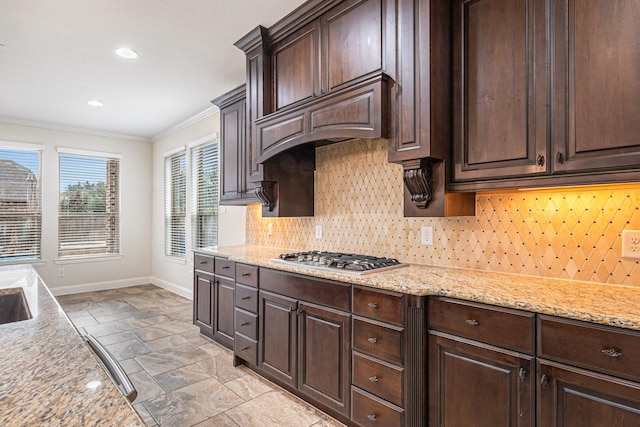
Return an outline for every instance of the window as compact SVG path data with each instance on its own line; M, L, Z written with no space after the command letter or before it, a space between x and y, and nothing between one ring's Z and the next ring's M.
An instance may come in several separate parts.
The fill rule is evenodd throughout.
M218 143L196 146L191 150L192 184L192 202L191 206L192 214L191 220L192 234L192 244L194 249L217 245L218 232L217 228L218 220L218 170L219 148Z
M40 150L7 148L0 148L0 262L14 262L22 260L32 260L41 258L41 197Z
M59 149L59 163L60 179L58 239L58 257L79 257L115 254L120 253L119 234L119 158L115 155L110 155L103 153L91 153L78 150Z
M165 158L165 255L173 257L185 258L185 230L186 208L186 153L183 151L179 153L171 155Z

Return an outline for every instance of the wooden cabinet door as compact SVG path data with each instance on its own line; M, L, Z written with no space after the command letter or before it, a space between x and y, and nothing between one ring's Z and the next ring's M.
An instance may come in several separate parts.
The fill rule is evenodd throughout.
M213 328L214 339L229 348L233 349L234 331L234 320L235 298L234 294L235 288L235 283L231 280L217 276L216 275L215 290L214 330Z
M244 136L245 131L244 127L245 103L243 99L221 109L221 137L222 145L221 156L220 187L220 201L238 199L241 197L244 183L243 147L245 139Z
M615 378L544 360L538 360L538 425L546 427L590 427L613 426L640 426L640 384Z
M555 0L553 12L553 68L552 107L554 172L590 171L611 168L638 168L640 160L640 33L637 28L640 17L640 3L636 0Z
M199 327L202 334L213 337L213 312L212 310L215 296L213 288L214 279L212 275L201 271L195 270L194 275L194 324Z
M440 333L431 333L429 347L429 374L430 426L447 427L471 426L478 427L533 427L535 423L535 393L534 356L528 356Z
M259 298L260 337L259 346L258 367L267 374L292 387L297 387L297 312L297 300L263 291L259 291Z
M333 409L349 417L350 353L351 331L351 317L348 313L306 303L300 303L299 310L298 335L298 390L323 405Z
M548 173L547 144L546 95L545 0L456 0L453 7L454 121L454 180L458 181L544 174Z

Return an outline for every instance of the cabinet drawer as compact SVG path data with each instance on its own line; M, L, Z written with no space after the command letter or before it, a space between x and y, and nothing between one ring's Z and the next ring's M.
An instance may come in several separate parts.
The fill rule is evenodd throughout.
M235 308L235 331L240 333L251 339L257 340L258 334L258 329L257 314L253 314L238 308Z
M640 333L616 328L582 322L539 315L538 320L538 355L542 357L559 361L634 380L640 382Z
M235 280L235 262L229 260L225 258L221 258L215 257L215 274L231 278Z
M214 257L207 255L196 253L194 255L194 267L195 269L211 273L214 273Z
M430 298L428 305L428 328L434 330L445 332L502 347L530 354L534 354L534 337L535 315L532 313L509 309L444 298Z
M382 362L364 355L353 353L353 384L379 397L389 401L399 406L403 406L402 389L403 391L403 369Z
M257 313L258 307L258 291L256 288L248 287L247 286L238 284L236 287L235 302L235 306L243 309L253 313Z
M360 351L390 362L402 365L403 328L386 325L381 324L354 318L353 323L353 349Z
M402 295L386 293L355 287L353 289L353 313L379 320L402 324L404 319L402 307L403 307Z
M258 267L244 264L236 264L236 282L249 286L258 287Z
M238 357L254 365L257 365L257 341L248 338L240 334L236 333L234 339L235 348L234 349L234 354Z
M404 410L356 388L352 388L351 400L352 404L352 414L351 419L360 426L367 427L379 426L394 427L403 425Z

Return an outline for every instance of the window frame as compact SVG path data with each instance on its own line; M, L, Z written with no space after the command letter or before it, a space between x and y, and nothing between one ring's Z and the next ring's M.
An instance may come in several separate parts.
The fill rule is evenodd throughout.
M188 159L186 147L183 146L164 154L164 213L163 217L164 225L164 256L170 259L179 260L186 260L187 252L187 216L188 211L187 182ZM184 183L180 184L184 189L183 195L184 199L184 212L176 213L173 212L173 203L176 195L173 194L174 181L173 168L171 161L179 158L184 158ZM177 243L178 247L182 243L183 251L174 251L176 235L173 226L169 224L174 222L174 217L178 215L182 217L182 241ZM181 197L178 193L177 198ZM179 234L176 238L180 239Z
M205 141L199 141L189 145L190 152L191 186L190 190L191 196L191 207L190 211L191 215L191 249L196 250L208 247L214 247L218 245L219 233L218 227L220 210L219 211L220 191L220 144L216 134L213 138L209 138ZM200 180L203 157L202 151L214 146L216 150L214 157L216 163L213 165L215 176L214 181L216 186L214 193L213 208L215 212L211 215L214 217L215 224L212 239L214 244L200 245L202 232L200 228L200 218L202 214L199 210L201 204L200 201L201 182Z

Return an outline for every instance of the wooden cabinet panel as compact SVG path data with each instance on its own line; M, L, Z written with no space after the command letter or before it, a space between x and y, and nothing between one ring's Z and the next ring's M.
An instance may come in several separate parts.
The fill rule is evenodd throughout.
M327 91L331 91L343 84L374 71L382 69L382 17L381 0L350 0L331 10L322 20L323 32L323 57L325 58L326 84Z
M236 287L235 302L235 306L243 309L253 313L258 313L258 289L239 284L237 284Z
M437 330L530 354L534 354L534 339L535 317L534 313L520 311L446 298L430 298L428 311L429 315L428 328Z
M512 426L535 426L535 420L535 362L533 357L438 333L431 333L429 347L430 409L430 425L444 427L472 426L479 427Z
M255 366L257 365L258 344L256 340L250 339L242 334L236 333L234 339L234 352L236 356L246 361Z
M242 334L247 337L257 341L258 338L258 317L256 314L250 313L239 308L235 308L235 331Z
M214 302L214 295L213 275L201 271L195 270L194 275L194 324L199 327L202 334L211 337L213 336L213 315L212 310ZM213 264L213 259L211 258L211 264Z
M401 328L361 319L353 318L353 349L359 351L363 352L387 361L402 365L403 361L403 329Z
M352 414L351 418L357 425L365 427L381 426L388 427L400 427L404 425L403 422L405 414L403 409L356 388L352 388Z
M299 306L298 375L298 390L312 399L346 416L349 414L350 360L351 316L347 313L301 302Z
M214 257L208 255L195 253L194 256L194 269L200 270L205 272L214 273Z
M259 268L255 266L237 263L236 264L236 282L245 285L254 287L258 287L259 275Z
M403 324L404 320L403 299L401 294L392 293L367 289L358 287L353 287L353 313L374 319L399 324Z
M267 374L292 387L296 387L297 383L297 300L268 292L260 291L259 296L260 337L258 361L259 368Z
M272 51L275 103L274 112L293 103L316 96L319 92L320 31L318 22L313 22L275 45Z
M218 342L229 348L233 348L234 326L234 296L235 284L233 280L225 279L221 277L216 277L215 290L216 294L215 301L215 308L212 313L215 317L214 326L214 339Z
M551 362L540 360L538 364L538 375L540 379L538 386L538 400L539 408L538 421L540 426L549 427L590 427L613 426L640 426L640 384L611 377Z
M551 359L626 378L636 381L640 381L640 333L632 331L547 316L538 315L538 355L545 358Z
M363 355L353 352L353 385L365 390L398 406L403 406L404 402L403 394L404 386L404 371L403 369Z
M235 281L235 262L229 260L225 258L215 257L215 274L229 278Z
M455 163L454 180L489 179L501 177L547 173L549 163L545 157L547 152L546 111L545 0L514 1L510 0L482 0L478 1L458 0L454 6L454 157Z
M640 40L637 23L640 19L640 4L633 0L617 0L610 2L591 0L559 0L554 2L553 17L554 82L552 112L553 128L554 170L559 172L584 171L612 168L637 168L640 163L640 85Z

